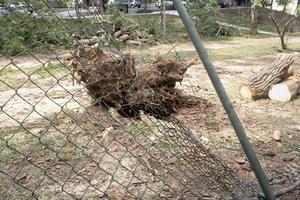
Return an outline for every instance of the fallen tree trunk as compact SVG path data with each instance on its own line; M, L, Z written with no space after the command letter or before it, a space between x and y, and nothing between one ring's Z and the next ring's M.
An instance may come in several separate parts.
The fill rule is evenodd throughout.
M292 75L293 75L294 71L292 67L291 67L294 62L294 59L292 55L284 55L286 56L282 56L276 60L270 65L259 72L245 84L240 87L240 96L245 99L254 100L261 98L264 98L268 96L269 88L270 90L271 86L280 82Z
M285 81L281 83L274 85L273 85L269 91L268 95L270 99L278 101L285 102L289 101L293 98L299 94L300 84L300 78L298 77L292 77L294 76L290 77Z

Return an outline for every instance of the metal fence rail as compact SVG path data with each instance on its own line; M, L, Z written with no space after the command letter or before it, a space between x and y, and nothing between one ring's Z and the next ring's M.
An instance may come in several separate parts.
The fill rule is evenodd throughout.
M1 98L0 129L0 193L2 199L162 199L255 199L254 190L202 144L187 127L173 117L163 118L158 111L169 112L163 106L158 107L150 114L137 110L139 118L130 117L121 109L134 106L129 103L120 107L108 105L104 100L108 95L117 95L119 91L111 91L103 96L93 97L87 89L88 85L80 82L78 77L66 63L66 55L83 65L74 50L84 46L74 38L74 33L80 34L80 30L102 32L100 43L97 48L103 48L114 60L116 55L120 57L124 56L110 32L103 15L94 15L91 20L81 16L76 26L61 18L42 1L41 7L34 9L34 15L16 14L1 16L0 21L15 20L15 27L1 27L1 45L8 47L15 44L13 34L29 26L29 32L25 31L24 37L35 37L37 42L22 46L23 50L15 55L5 52L1 63L5 63L0 70L0 94ZM94 76L92 82L103 88L104 77ZM40 48L46 50L49 56L45 58L38 54ZM25 56L34 58L34 62L25 62L27 58L19 59ZM47 35L42 31L36 26L44 26L47 30ZM99 63L95 62L91 65L99 67ZM123 80L128 77L112 77ZM87 53L86 60L93 56ZM80 23L87 19L89 23Z

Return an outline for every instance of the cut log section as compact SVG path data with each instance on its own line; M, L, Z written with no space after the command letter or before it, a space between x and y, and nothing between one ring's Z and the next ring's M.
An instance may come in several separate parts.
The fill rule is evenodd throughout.
M120 31L116 31L113 35L115 38L119 38L122 34L123 33L122 30L118 30Z
M131 45L140 46L142 45L141 41L137 40L127 40L126 43L127 44Z
M300 78L298 77L290 77L285 81L283 82L272 86L270 90L269 91L269 98L273 100L284 102L290 101L291 99L295 97L299 94L300 84Z
M120 36L120 38L119 38L121 42L124 42L130 39L130 36L127 34Z
M294 60L293 56L289 54L290 55L286 55L282 56L276 60L270 65L259 72L245 84L240 87L240 95L243 99L256 100L256 99L268 97L268 93L272 85L276 84L283 81L294 73L294 69L291 67L294 62Z

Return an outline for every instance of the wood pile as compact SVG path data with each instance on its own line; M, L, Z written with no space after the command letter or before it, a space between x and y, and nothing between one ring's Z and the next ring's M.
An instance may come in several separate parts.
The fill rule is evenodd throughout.
M112 30L110 30L112 33L113 38L117 41L123 44L138 46L142 45L144 43L155 40L155 39L154 35L148 34L150 35L144 35L139 33L138 28L139 30L139 26L133 26L125 28L121 28L117 26L113 26ZM95 35L88 35L82 34L84 35L73 34L73 45L76 46L91 46L95 47L102 46L99 44L107 43L107 37L106 32L105 34L103 30L100 30L95 33Z
M180 62L169 60L158 60L151 64L144 65L136 69L134 57L129 54L117 55L113 55L100 49L90 48L81 48L74 51L73 56L67 57L68 67L78 74L80 79L79 81L84 83L91 96L100 104L108 108L115 108L123 115L129 117L138 117L141 110L152 115L159 117L166 117L177 111L178 108L191 105L196 102L187 101L187 98L181 95L181 91L175 88L176 82L181 82L186 71L195 61L185 62Z
M120 28L115 28L114 32L113 33L113 37L118 41L125 44L140 46L142 44L155 39L153 35L149 34L150 35L144 35L140 34L138 30L139 26L132 26L134 27L129 27L124 29Z
M244 99L252 100L256 100L262 98L266 98L268 97L273 100L285 102L290 100L295 97L299 94L300 86L300 77L294 76L294 69L293 67L294 59L293 55L289 54L288 55L284 55L280 57L276 60L270 65L260 71L256 74L244 84L240 88L240 96Z

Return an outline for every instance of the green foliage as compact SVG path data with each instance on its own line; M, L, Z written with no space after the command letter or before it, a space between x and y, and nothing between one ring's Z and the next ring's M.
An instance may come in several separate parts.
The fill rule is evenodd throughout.
M57 1L68 7L71 7L73 3L73 0L59 0Z
M278 4L280 5L287 6L290 1L291 0L278 0Z
M154 35L156 36L160 34L160 27L159 20L155 19L157 18L153 18L147 17L148 18L143 17L139 17L141 18L138 18L137 22L139 26L139 31L141 35L150 35L148 34Z
M235 0L235 2L238 6L242 4L243 1L241 0Z
M48 62L47 64L35 71L34 75L38 75L39 77L44 78L51 76L53 76L57 77L65 75L69 72L68 70L63 64L59 63Z
M272 5L272 1L270 0L255 0L255 2L254 0L255 4L261 5L263 7L267 7Z
M189 57L180 52L174 51L176 52L171 53L170 55L171 59L178 61L186 61L190 59Z
M214 34L217 28L216 18L215 18L217 10L217 4L215 0L205 0L201 1L197 0L191 0L187 2L187 9L191 17L194 18L196 27L199 33L205 35L209 35Z
M71 36L74 33L79 34L83 32L88 33L95 34L99 26L87 19L63 20L59 20L54 17L44 18L39 18L33 17L27 14L16 13L18 14L2 16L0 18L0 52L1 54L13 56L22 53L26 50L46 51L51 49L56 51L58 47L67 49L70 48L72 39Z
M109 6L108 11L110 13L109 20L115 24L115 26L120 27L125 27L132 26L134 24L133 20L126 16L125 15L120 9L120 7L116 5L111 5L113 6Z
M9 38L9 40L5 43L2 45L1 49L3 49L3 53L5 54L12 55L16 55L20 53L25 51L25 45L23 43L23 37L18 37L14 38Z

